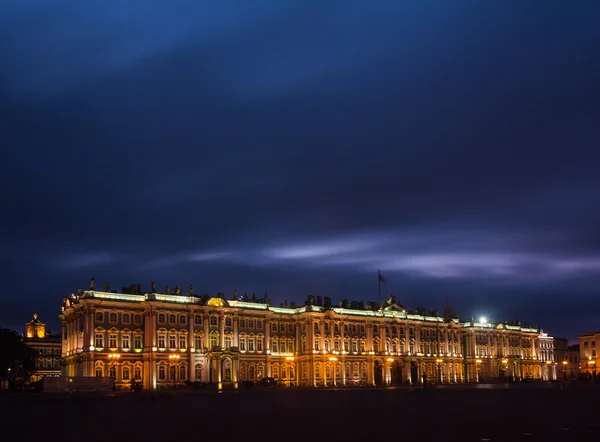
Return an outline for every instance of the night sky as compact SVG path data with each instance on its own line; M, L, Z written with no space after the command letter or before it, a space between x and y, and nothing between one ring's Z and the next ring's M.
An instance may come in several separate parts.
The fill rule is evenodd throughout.
M0 203L0 326L22 330L34 311L57 332L61 299L96 278L98 288L108 281L113 290L139 282L146 291L154 279L158 288L194 285L197 293L267 293L276 305L285 300L301 303L309 295L377 301L377 268L386 278L381 295L393 293L404 306L443 309L447 298L464 320L484 314L492 321L517 319L536 325L553 335L575 338L579 332L600 329L600 1L351 1L270 0L197 2L3 0L0 4Z

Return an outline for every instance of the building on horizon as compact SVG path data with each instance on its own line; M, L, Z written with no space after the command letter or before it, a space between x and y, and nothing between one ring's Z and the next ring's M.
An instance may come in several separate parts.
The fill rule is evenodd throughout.
M598 348L600 341L600 331L584 333L579 335L580 369L581 374L596 378L598 358Z
M64 298L60 317L62 324L62 352L65 376L111 376L117 388L128 388L133 381L142 382L145 389L169 387L188 381L215 383L220 387L237 387L239 382L273 378L283 385L312 386L392 385L428 382L454 383L533 379L552 380L557 376L553 338L537 329L518 322L496 323L484 319L461 322L447 307L443 315L423 309L408 310L391 297L381 305L341 301L339 306L332 305L330 299L309 296L304 305L271 306L267 296L262 299L235 296L227 301L222 293L215 297L194 295L192 286L187 296L177 287L174 294L157 292L153 283L151 293L142 293L140 286L124 289L122 293L94 290L93 283L90 289Z
M580 362L579 345L569 345L568 339L555 337L554 342L555 361L557 364L557 377L564 380L577 378L580 373Z
M32 382L38 381L47 376L61 376L61 353L62 347L61 334L53 334L47 329L45 324L38 319L38 315L34 312L32 320L26 323L23 335L23 342L28 346L36 351L37 355L35 363L35 370L31 375L29 381Z

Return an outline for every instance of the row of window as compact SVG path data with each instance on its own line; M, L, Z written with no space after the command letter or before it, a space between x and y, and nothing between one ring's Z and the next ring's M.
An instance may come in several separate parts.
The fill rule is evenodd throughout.
M35 365L36 369L59 369L60 367L60 360L57 358L41 358L35 361Z
M120 333L120 343L119 340L119 334L115 333L108 333L108 343L105 342L105 333L101 332L95 332L95 339L94 343L96 348L101 349L105 348L114 349L120 348L124 350L130 350L132 347L131 334L127 333ZM138 333L133 335L133 347L135 350L139 350L143 349L143 342L142 335ZM107 348L104 344L108 344Z
M120 323L125 324L130 324L132 323L138 325L142 325L142 315L140 314L120 313L121 317ZM108 322L115 324L120 322L118 320L119 313L115 312L106 312L108 315ZM97 323L101 323L105 322L105 312L97 311L95 314L95 320Z
M96 377L101 377L108 376L118 381L130 381L133 375L133 379L137 381L142 381L142 369L141 365L137 365L133 366L133 374L132 372L132 368L128 365L122 365L112 364L108 366L108 371L105 370L105 365L97 364L95 368L95 373Z

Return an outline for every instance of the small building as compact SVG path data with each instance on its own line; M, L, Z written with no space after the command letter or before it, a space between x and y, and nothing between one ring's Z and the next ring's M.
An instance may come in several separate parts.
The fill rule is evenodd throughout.
M51 334L49 330L46 329L46 325L39 320L37 314L34 313L33 319L26 324L23 339L24 343L35 350L38 356L35 365L35 370L28 381L33 382L38 381L45 377L61 376L61 350L62 346L60 334L56 335Z
M596 369L598 361L598 355L597 350L600 340L600 330L595 332L585 333L579 335L580 359L580 373L584 375L596 377Z
M568 339L564 338L554 338L554 346L555 360L557 364L557 374L559 378L564 380L576 378L579 374L579 363L580 359L579 350L579 345L569 345Z

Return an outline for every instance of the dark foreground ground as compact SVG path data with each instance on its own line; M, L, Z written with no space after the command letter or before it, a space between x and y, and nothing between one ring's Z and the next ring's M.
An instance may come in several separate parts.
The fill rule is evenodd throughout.
M249 441L379 441L534 441L589 442L600 440L600 389L530 388L511 389L353 390L340 391L324 390L258 390L218 393L169 392L165 393L116 393L107 395L23 394L7 394L0 396L0 439L4 441L140 441Z

